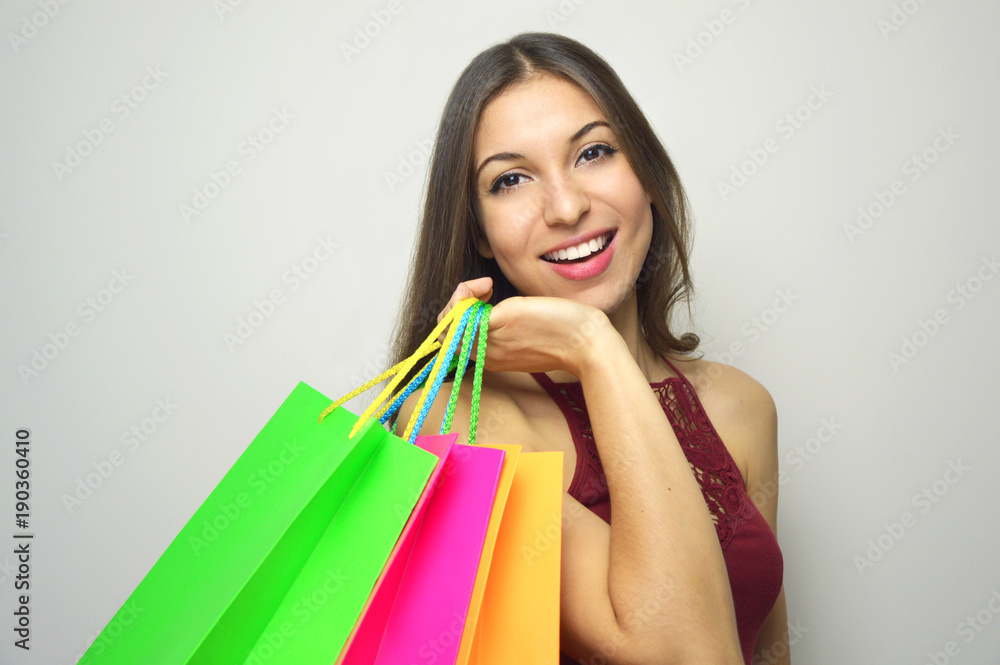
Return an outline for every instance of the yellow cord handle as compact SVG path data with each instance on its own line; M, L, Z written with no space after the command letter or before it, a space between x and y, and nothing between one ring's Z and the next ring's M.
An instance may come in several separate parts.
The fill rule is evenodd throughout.
M416 414L420 413L428 396L430 387L435 384L435 378L441 370L446 353L439 352L435 358L433 367L412 413ZM479 299L471 297L461 301L451 310L454 314L453 319L457 324L465 313ZM458 326L451 326L441 348L446 349L450 348ZM402 436L405 441L409 439L417 419L412 417L408 420L406 428Z
M453 320L460 319L465 310L477 301L473 296L461 301L447 313L443 317L411 356L383 372L382 374L336 400L319 415L319 423L335 409L351 399L389 377L394 376L392 380L359 418L349 435L351 439L366 421L377 411L381 415L392 402L389 398L402 380L420 360L443 345L437 339L441 333ZM426 389L421 395L420 403L416 406L419 412L426 394ZM437 371L437 365L426 385L430 386ZM445 343L449 343L455 331L453 326ZM442 357L440 353L433 361L439 366Z

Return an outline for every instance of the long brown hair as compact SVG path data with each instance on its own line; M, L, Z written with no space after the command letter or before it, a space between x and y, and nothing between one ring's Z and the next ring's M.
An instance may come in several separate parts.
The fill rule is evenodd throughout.
M393 339L393 364L411 355L436 324L436 319L460 282L489 275L493 280L492 305L517 294L494 260L480 256L476 245L483 233L475 203L474 139L482 113L489 102L509 86L545 72L562 77L589 93L608 121L640 183L652 199L653 230L649 249L636 284L639 318L646 341L657 353L689 354L697 348L700 339L691 331L676 337L669 329L672 312L679 302L689 303L693 288L689 267L691 232L687 200L675 168L647 120L612 68L599 55L575 40L553 33L527 32L493 46L476 56L461 74L446 102L429 166L429 182L412 267Z

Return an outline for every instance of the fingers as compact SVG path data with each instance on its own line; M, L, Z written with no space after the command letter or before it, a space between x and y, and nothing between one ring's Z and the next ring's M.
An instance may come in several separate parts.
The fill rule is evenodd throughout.
M437 317L437 321L440 322L444 315L454 307L459 301L472 297L485 301L490 299L492 293L492 279L488 276L475 279L460 283L453 294L446 307L441 311Z
M439 323L445 315L459 302L468 298L473 297L483 301L489 300L492 295L492 279L488 276L475 279L460 283L453 294L446 307L437 315L437 322ZM447 328L438 337L438 341L443 343L447 334Z

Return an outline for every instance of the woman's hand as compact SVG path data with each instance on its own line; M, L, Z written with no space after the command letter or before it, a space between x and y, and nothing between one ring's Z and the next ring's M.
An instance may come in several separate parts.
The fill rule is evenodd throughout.
M595 354L614 338L604 337L615 332L605 314L599 309L564 298L514 296L493 307L490 316L485 368L490 371L538 372L564 370L579 377ZM487 300L492 293L492 279L487 277L460 283L445 309L438 315L438 322L457 302L470 297Z
M440 322L444 315L454 307L457 303L470 297L474 297L483 301L488 301L492 294L492 279L489 277L484 277L460 283L451 297L447 305L437 316L437 321ZM444 340L444 333L439 339Z

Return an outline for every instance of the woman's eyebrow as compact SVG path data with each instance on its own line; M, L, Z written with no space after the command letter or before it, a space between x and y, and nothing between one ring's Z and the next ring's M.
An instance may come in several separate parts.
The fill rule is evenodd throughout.
M513 152L502 152L493 155L485 159L479 167L476 174L478 179L484 167L491 161L523 159L524 155ZM595 128L601 126L610 127L608 122L601 120L595 120L585 125L568 139L567 144L571 144L575 142Z

